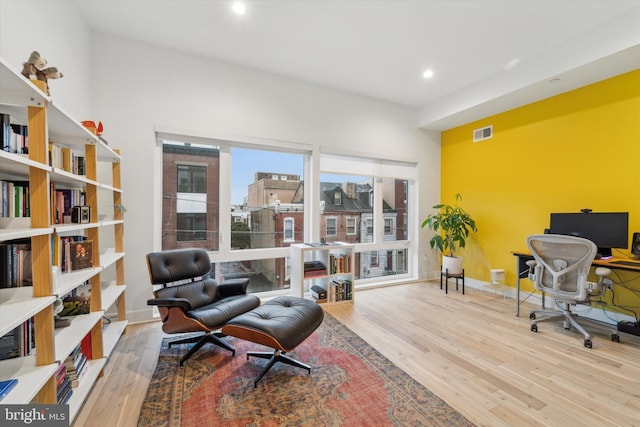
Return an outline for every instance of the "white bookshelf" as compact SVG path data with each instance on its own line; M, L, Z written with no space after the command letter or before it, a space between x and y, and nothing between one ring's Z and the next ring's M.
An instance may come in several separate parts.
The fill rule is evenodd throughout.
M29 355L0 361L0 380L17 378L18 384L3 398L2 403L28 403L55 404L57 400L55 373L60 364L78 346L86 335L91 334L93 359L69 402L72 421L92 387L101 375L105 363L126 327L123 232L124 222L123 213L113 206L121 205L120 154L91 133L43 91L42 82L29 81L0 57L0 113L11 115L11 123L29 126L29 155L0 151L0 179L7 181L29 181L31 216L27 218L0 218L0 244L19 239L30 239L32 251L33 286L0 289L0 336L3 336L33 318L35 347ZM61 273L53 257L56 242L64 235L83 235L94 242L93 267L75 271ZM80 189L86 193L86 203L90 206L93 222L86 224L52 224L53 189ZM89 314L68 317L70 326L55 329L53 303L86 282L91 286L92 300ZM50 141L63 150L86 158L84 175L72 173L65 162L63 169L49 165ZM112 179L106 182L99 181L97 170L101 164L112 169ZM112 306L118 309L117 320L103 327L103 315ZM113 203L102 203L97 196L98 190L113 192ZM116 278L107 286L101 287L108 269L114 269ZM103 235L115 248L105 248L100 245L100 233L112 233ZM98 221L99 213L106 210L110 221ZM105 205L111 206L111 213Z
M352 303L354 299L354 245L342 243L331 243L324 245L294 244L290 246L291 278L291 291L293 295L309 299L313 299L311 290L313 286L319 286L327 292L327 299L317 301L321 303ZM306 275L304 266L306 261L320 261L325 267L324 272L312 276ZM331 288L348 281L350 285L350 290L347 295L337 295L332 293ZM332 270L332 259L340 259L343 264L335 270Z

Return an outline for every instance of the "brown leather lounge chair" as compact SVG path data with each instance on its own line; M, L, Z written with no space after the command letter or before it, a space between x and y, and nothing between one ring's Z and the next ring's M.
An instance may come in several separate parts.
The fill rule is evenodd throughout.
M163 322L163 332L170 334L201 332L205 334L170 342L169 346L184 343L196 343L180 360L180 366L205 344L210 343L223 347L235 354L235 348L223 340L224 335L217 331L231 319L260 306L260 301L258 297L246 293L249 279L233 279L219 283L208 277L211 267L211 263L206 251L202 249L177 249L151 253L147 255L148 270L152 285L164 285L161 289L154 291L155 298L148 300L146 304L157 306ZM171 284L176 282L181 282L175 286Z

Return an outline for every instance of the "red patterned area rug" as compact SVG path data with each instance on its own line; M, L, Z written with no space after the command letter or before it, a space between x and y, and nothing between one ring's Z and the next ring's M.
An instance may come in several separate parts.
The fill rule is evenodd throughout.
M139 417L138 426L315 426L472 426L473 424L379 353L358 336L327 313L322 325L289 355L313 367L309 376L306 370L278 363L265 375L255 389L253 381L268 360L253 358L247 361L246 351L270 351L266 347L231 337L226 338L236 349L236 355L215 346L207 345L180 367L179 359L187 350L189 345L177 345L169 349L167 344L178 337L164 338L158 362Z

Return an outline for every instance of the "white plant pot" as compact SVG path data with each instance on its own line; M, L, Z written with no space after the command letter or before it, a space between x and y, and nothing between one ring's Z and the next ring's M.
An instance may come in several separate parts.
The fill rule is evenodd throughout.
M462 273L462 264L463 258L455 256L453 257L443 255L442 260L442 271L444 272L448 270L449 275L456 275Z

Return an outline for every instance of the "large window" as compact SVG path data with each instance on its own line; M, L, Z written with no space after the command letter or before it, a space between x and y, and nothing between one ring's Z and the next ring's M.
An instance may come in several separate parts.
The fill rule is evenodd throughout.
M338 241L352 243L373 242L373 204L374 196L373 179L369 177L324 173L320 175L320 202L324 206L322 215L325 220L320 222L325 226L320 231L320 237L326 237L328 241Z
M251 249L287 247L292 241L304 242L302 233L304 224L303 169L305 156L301 154L232 147L231 151L231 203L235 211L246 211L250 219L248 223L251 237Z
M162 196L163 200L162 237L163 249L186 247L201 247L209 251L217 279L244 277L250 278L249 292L279 291L290 287L289 245L323 238L355 244L354 276L363 283L384 276L409 273L409 255L415 246L409 238L412 229L408 225L411 184L416 175L414 166L378 160L320 154L320 170L316 169L311 148L283 142L274 147L258 143L245 143L169 135L162 139L163 156ZM315 229L306 229L306 223L314 224ZM311 180L309 185L305 185L305 179Z
M171 249L185 247L198 247L210 250L217 250L218 244L219 219L218 215L219 195L219 151L218 147L204 145L195 145L172 141L163 143L163 177L162 184L163 206L162 231L162 249Z

